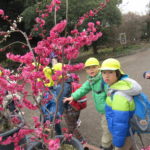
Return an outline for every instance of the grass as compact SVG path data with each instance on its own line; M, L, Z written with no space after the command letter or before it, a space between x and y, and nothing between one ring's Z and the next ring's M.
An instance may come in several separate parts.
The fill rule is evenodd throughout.
M113 48L114 47L104 48L99 48L98 50L98 54L93 54L92 48L87 51L85 51L81 50L79 57L77 59L72 61L72 63L76 63L83 62L90 57L94 57L100 60L102 60L112 57L116 58L117 57L128 55L130 55L135 53L139 51L148 49L150 46L150 44L148 43L144 44L146 43L138 43L140 44L128 45L124 46L120 46Z

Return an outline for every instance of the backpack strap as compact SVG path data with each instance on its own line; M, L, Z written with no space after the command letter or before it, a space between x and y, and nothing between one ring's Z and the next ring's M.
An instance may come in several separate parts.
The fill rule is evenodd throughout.
M99 94L105 91L104 88L105 83L102 79L102 81L100 85L100 89L101 90L97 91L93 89L92 91L96 93L97 94ZM89 81L89 82L92 87L92 84L90 80Z
M113 98L114 94L118 91L116 90L111 90L108 95L110 95L111 100L113 100Z
M126 97L127 100L130 101L134 98L133 97L129 95L128 95L122 91L117 90L113 89L111 89L108 93L107 95L111 97L111 100L113 100L113 97L117 91L117 94L122 96Z

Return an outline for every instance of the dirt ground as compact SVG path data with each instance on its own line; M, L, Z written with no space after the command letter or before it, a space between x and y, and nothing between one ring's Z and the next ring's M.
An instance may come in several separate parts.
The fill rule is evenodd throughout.
M147 70L150 70L150 49L147 49L149 50L139 52L135 54L128 56L118 58L122 65L122 67L125 73L129 74L130 77L136 80L142 85L143 89L144 92L150 96L150 80L147 80L143 78L143 72ZM89 93L87 97L88 97L88 107L84 110L81 113L80 119L82 120L81 126L80 129L81 133L84 135L88 142L89 143L93 145L98 146L100 145L101 138L101 134L100 119L98 112L96 112L95 107L94 107L91 95L91 93ZM143 136L145 146L148 145L150 145L150 134L146 134L148 135L142 135L142 138ZM84 71L83 71L79 73L82 82L84 82L86 79L86 75ZM138 137L136 137L136 140L139 145L141 145Z
M143 89L144 92L150 96L150 80L147 80L143 78L143 72L149 70L150 70L150 49L147 48L147 50L141 51L137 53L133 54L129 56L120 57L119 56L118 61L119 59L123 67L124 72L130 75L130 77L136 80L142 85ZM81 112L80 118L82 122L80 127L79 129L84 137L85 137L88 143L98 147L100 146L101 136L100 118L98 112L96 112L91 95L91 93L90 93L87 95L88 99L88 107ZM150 145L150 135L148 134L143 136L145 146ZM81 81L82 84L86 79L86 74L84 71L80 71L79 74ZM29 112L28 112L26 117L29 122L32 121L31 116L32 115L36 115ZM141 145L138 137L136 137L136 142L140 145ZM65 126L64 122L63 125L64 126Z

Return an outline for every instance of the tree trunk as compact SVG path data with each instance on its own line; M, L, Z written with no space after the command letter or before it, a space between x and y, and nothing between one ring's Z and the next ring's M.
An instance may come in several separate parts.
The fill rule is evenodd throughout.
M98 54L97 49L97 42L93 42L92 46L93 48L93 54Z

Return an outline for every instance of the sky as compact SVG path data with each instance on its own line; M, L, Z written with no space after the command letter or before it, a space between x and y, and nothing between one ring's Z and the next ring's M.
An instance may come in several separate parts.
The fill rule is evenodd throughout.
M124 14L129 12L129 11L137 14L142 15L146 14L146 10L147 10L146 6L149 2L150 4L150 0L123 0L123 2L119 7L122 12L123 14L124 12Z

